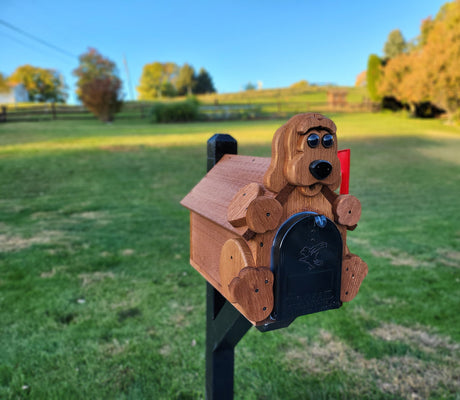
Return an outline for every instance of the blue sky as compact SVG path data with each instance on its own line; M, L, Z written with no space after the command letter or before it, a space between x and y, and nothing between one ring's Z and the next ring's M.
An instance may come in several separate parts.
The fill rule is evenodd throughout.
M20 65L27 64L60 70L69 86L69 102L75 102L75 80L71 71L78 66L78 56L90 46L94 47L117 64L120 76L125 84L125 98L130 99L123 59L125 54L135 92L145 63L173 61L178 64L189 63L197 70L202 66L209 71L219 92L240 91L245 84L262 82L264 88L283 87L303 79L313 83L331 82L342 85L353 85L357 74L366 68L369 53L381 54L389 31L400 28L407 40L418 35L421 21L428 16L434 16L445 1L431 0L387 0L383 1L307 0L186 1L92 0L67 1L41 0L0 0L0 19L66 51L67 55L45 46L0 24L0 72L9 75Z

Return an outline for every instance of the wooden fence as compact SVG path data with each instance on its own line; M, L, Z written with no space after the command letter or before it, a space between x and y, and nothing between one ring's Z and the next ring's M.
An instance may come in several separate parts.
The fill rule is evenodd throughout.
M369 102L335 105L328 102L267 102L269 103L223 104L202 104L199 109L201 120L251 119L285 117L299 113L312 111L323 112L366 112L375 111L375 105ZM22 106L1 106L0 113L0 122L23 122L28 121L33 122L55 120L91 120L97 118L83 106L74 106L51 103L38 105ZM124 103L121 113L116 114L116 119L131 119L135 120L149 118L151 109L156 103L138 102Z

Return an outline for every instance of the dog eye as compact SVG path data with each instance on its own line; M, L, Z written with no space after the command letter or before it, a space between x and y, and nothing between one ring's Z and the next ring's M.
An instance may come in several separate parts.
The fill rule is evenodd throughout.
M308 145L310 148L314 148L318 146L320 142L320 140L319 135L316 134L312 134L308 136L307 141Z
M322 142L322 143L325 148L329 148L333 146L334 142L333 136L331 134L327 134L323 137Z

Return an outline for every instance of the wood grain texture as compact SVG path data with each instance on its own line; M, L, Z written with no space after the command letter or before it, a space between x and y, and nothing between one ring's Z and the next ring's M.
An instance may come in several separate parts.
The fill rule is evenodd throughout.
M279 226L281 218L283 213L283 209L280 203L276 199L264 196L258 196L247 206L246 222L250 230L259 233L263 233L275 229Z
M234 233L207 219L197 214L192 212L190 216L191 225L190 240L190 258L193 262L193 266L198 266L200 273L221 292L220 276L219 267L221 250L226 241L235 237Z
M332 206L335 219L339 224L349 227L356 226L361 216L361 204L359 200L354 196L350 195L341 195L337 197Z
M276 131L272 143L272 159L268 158L234 155L225 155L191 191L180 203L191 211L191 265L256 326L269 317L273 304L273 277L270 271L272 243L277 231L281 224L293 215L305 211L315 212L335 221L343 240L342 284L341 301L349 301L355 297L367 272L367 265L357 256L350 253L346 243L347 231L355 228L361 213L361 205L355 197L348 195L338 195L334 191L340 185L340 163L337 156L336 128L333 122L319 114L309 113L295 116ZM324 160L330 164L331 172L323 178L316 167L321 164L324 169ZM313 134L318 135L319 145L308 145L307 137ZM326 135L333 135L333 142L329 136L322 141ZM334 144L325 146L326 141Z
M308 165L306 170L300 166L301 157L300 153L304 154L308 153L309 157L315 157L320 149L308 149L307 152L301 149L304 144L306 138L306 134L310 129L321 127L326 129L335 136L336 131L336 127L333 121L320 114L314 113L307 113L294 116L276 131L272 141L272 151L271 162L264 176L264 185L268 190L279 193L288 183L295 185L299 184L297 178L303 179L308 176ZM328 153L333 160L333 164L338 166L338 173L333 175L324 182L334 191L340 183L340 163L337 156L336 140L334 147L328 150ZM294 157L297 160L293 163Z
M194 269L200 273L206 281L207 281L229 301L232 301L228 292L223 290L220 280L219 266L220 256L220 250L227 240L234 238L234 234L199 215L191 212L191 235L190 258L190 263ZM257 321L245 316L254 325L263 325L265 321ZM238 303L233 304L244 316L244 310Z
M367 275L368 271L368 266L361 258L356 255L350 253L343 259L342 266L341 294L341 301L346 302L351 301L355 297L359 290L361 284L363 280Z
M246 318L259 322L265 320L270 314L273 308L274 301L273 296L273 275L269 268L256 268L248 267L240 271L238 277L234 278L230 284L229 289L232 297L241 307Z
M255 235L247 226L239 227L233 227L227 219L227 210L235 194L242 188L250 183L255 183L262 184L264 174L270 162L269 158L254 157L234 155L225 155L187 195L181 202L183 206L200 215L233 232L237 236L241 236L248 240ZM274 197L274 193L266 192L265 195Z
M332 206L327 199L323 196L321 192L314 196L306 196L304 195L301 187L296 187L289 197L284 207L283 221L292 215L300 212L307 211L315 212L319 214L323 215L332 220L333 220Z
M257 197L262 195L264 190L260 184L254 182L247 185L240 189L232 199L228 207L227 212L227 218L231 225L235 227L239 227L247 225L246 220L246 214L249 206Z
M257 267L270 267L271 261L271 249L273 242L275 236L277 231L273 230L260 234L256 234L248 243L254 258L255 263Z
M233 279L238 276L241 270L247 267L256 267L250 250L245 241L241 238L234 238L226 241L221 250L219 266L220 278L220 283L222 287L222 293L228 296L231 302L235 302L228 288Z

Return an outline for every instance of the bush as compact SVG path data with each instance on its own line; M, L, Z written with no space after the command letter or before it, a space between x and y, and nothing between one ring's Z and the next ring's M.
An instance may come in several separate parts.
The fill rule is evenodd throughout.
M193 121L198 119L199 113L199 102L195 99L188 99L185 101L170 103L160 103L154 106L151 111L151 122L155 123L182 122Z

